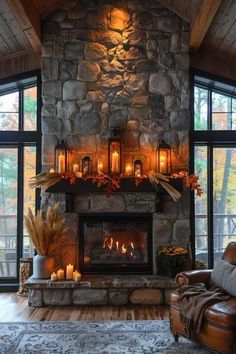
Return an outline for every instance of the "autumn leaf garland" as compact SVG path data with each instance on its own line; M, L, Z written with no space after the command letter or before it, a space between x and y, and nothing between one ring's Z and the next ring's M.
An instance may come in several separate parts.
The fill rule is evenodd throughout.
M202 189L198 181L199 177L193 174L189 175L186 171L182 171L171 175L172 176L166 176L156 172L150 170L148 176L134 177L134 182L137 188L141 182L146 178L156 187L159 184L170 194L174 201L177 201L181 195L170 183L170 178L182 178L184 183L191 191L196 190L198 196L201 196L203 193ZM63 179L68 181L71 184L75 184L78 178L74 173L62 173L64 174L44 172L31 178L31 180L29 184L31 188L41 188L44 192L50 187L54 185ZM88 180L97 185L97 187L104 187L104 191L108 197L110 195L115 191L120 190L121 180L129 176L124 175L116 176L99 173L101 174L89 176L85 176L79 177L86 182Z

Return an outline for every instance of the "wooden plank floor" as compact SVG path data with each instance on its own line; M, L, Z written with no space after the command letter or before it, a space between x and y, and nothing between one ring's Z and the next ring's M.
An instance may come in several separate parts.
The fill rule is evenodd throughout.
M90 320L160 320L169 319L169 306L165 305L159 306L113 306L83 306L51 307L36 308L28 307L28 299L17 295L14 293L0 293L0 322L40 321L67 321Z

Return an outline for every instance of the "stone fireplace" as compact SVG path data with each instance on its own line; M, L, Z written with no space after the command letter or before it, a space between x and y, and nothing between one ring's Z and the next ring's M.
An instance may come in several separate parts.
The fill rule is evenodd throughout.
M43 129L42 158L43 169L48 170L54 166L54 149L58 138L65 139L80 166L81 157L85 155L91 156L93 173L96 173L98 161L102 159L105 172L108 168L107 147L112 128L120 128L123 145L123 163L136 159L143 161L145 173L155 168L155 152L162 138L172 147L172 163L174 172L188 167L189 91L189 24L164 7L156 0L116 0L91 1L77 0L58 10L44 20L43 27L42 79L43 83L42 131ZM56 249L56 266L65 266L70 263L79 265L81 239L85 236L81 227L84 218L79 216L85 213L98 218L106 214L127 216L131 218L133 213L141 215L135 221L141 220L144 214L149 214L152 233L147 251L139 258L145 267L139 273L145 271L150 274L157 274L156 257L158 247L168 244L180 245L184 246L189 240L190 231L189 220L189 192L184 190L179 201L175 203L168 194L159 194L154 191L134 190L129 191L119 190L108 197L98 190L85 190L81 188L73 196L73 208L68 209L68 197L63 190L52 193L42 193L42 207L44 208L56 201L60 201L60 207L71 229L71 233ZM101 221L98 227L103 229L103 236L100 240L100 246L104 243L107 250L114 246L117 241L115 237L105 238L114 225L107 225L107 221ZM120 240L131 256L131 241L127 242ZM90 257L88 249L96 245L84 246L83 257ZM130 261L124 261L131 272ZM140 247L145 238L137 243ZM162 200L162 208L160 209L160 195ZM152 258L146 264L146 257ZM84 271L89 269L83 263ZM110 273L115 271L113 266Z

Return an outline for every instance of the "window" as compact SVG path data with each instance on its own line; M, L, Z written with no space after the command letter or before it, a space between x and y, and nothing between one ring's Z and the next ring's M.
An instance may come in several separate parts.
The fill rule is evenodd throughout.
M193 228L195 232L195 256L196 260L205 262L209 268L213 267L214 263L222 254L227 245L231 241L236 241L236 127L236 83L227 82L208 76L195 74L193 77L193 122L191 132L191 140L193 143L193 165L195 174L199 175L204 194L201 198L195 196L194 205L195 218Z
M27 233L24 227L24 217L29 207L34 211L38 203L38 198L34 190L29 188L29 179L40 171L40 152L41 140L40 115L40 72L35 72L22 76L15 77L14 80L0 81L0 282L13 284L18 282L18 277L19 261L21 257L27 257L32 256L32 252L31 247Z

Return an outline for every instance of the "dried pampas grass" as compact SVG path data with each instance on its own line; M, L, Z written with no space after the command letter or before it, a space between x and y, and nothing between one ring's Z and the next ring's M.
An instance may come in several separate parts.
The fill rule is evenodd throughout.
M61 175L55 172L51 173L47 172L43 173L41 173L31 178L31 182L30 180L29 185L32 188L41 188L44 192L49 188L57 183L61 180Z
M155 171L150 171L148 175L148 177L151 183L155 186L158 184L160 184L169 194L175 202L179 199L181 195L174 187L169 184L169 178L159 173L153 172Z
M50 251L54 248L57 241L68 233L69 229L65 225L65 221L63 215L59 213L58 209L60 204L56 203L53 207L49 207L47 210L45 220L43 218L42 211L38 211L35 217L29 207L28 214L25 218L25 225L29 234L31 240L38 254L44 256L48 255Z

